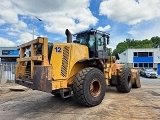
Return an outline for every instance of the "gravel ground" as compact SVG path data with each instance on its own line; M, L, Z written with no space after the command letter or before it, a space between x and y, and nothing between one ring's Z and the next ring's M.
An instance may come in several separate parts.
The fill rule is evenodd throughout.
M135 120L160 120L160 79L153 79L141 78L142 87L138 89L132 89L130 93L124 94L116 92L118 91L113 87L108 87L106 93L105 97L103 101L100 105L94 107L88 108L78 105L73 97L66 99L62 99L55 97L48 93L41 92L28 89L25 91L17 92L19 91L11 91L7 90L9 85L4 86L0 85L0 90L2 91L6 90L8 92L0 92L0 120L28 120L32 119L37 120L107 120L130 120L128 119Z

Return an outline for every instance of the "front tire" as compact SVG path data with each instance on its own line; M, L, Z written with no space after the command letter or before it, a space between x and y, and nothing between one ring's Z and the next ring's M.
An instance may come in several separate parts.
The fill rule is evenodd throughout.
M131 75L132 76L131 70L128 66L128 68L122 68L122 70L120 76L118 78L118 83L116 87L118 91L123 93L127 93L131 91L132 86L131 77L132 79Z
M75 78L75 80L73 84L73 90L74 96L78 103L82 104L81 105L90 107L95 106L101 103L105 95L106 88L106 84L104 74L98 69L93 67L89 67L89 68L82 69L80 72L78 72Z

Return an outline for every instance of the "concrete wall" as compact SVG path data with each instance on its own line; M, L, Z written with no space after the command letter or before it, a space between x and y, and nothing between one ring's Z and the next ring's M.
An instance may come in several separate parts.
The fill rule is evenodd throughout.
M159 48L155 50L154 53L154 63L160 63L160 48Z
M129 54L128 56L128 50L125 51L120 54L119 53L120 60L117 60L117 63L128 63L128 58Z
M128 67L133 68L133 63L128 63Z
M158 69L157 68L158 63L154 63L153 65L153 69L154 68Z

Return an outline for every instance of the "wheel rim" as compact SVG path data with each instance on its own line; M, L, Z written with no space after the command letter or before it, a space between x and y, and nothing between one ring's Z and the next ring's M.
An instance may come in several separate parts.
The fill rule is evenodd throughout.
M90 92L93 97L95 97L99 96L99 95L101 92L101 87L102 87L100 82L98 78L94 78L91 83L90 86Z

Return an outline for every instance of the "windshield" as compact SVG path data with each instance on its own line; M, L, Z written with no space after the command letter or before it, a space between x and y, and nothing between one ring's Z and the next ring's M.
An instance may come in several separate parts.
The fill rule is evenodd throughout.
M82 34L78 34L76 38L79 42L81 44L86 45L92 50L94 50L95 46L95 37L93 33L84 33Z
M97 44L97 49L99 50L103 50L104 49L103 47L104 39L103 41L104 37L102 37L102 35L97 33L95 37L95 35L94 32L88 32L86 33L82 33L77 35L76 38L76 39L78 42L79 43L83 45L85 45L89 47L91 51L92 50L95 50L95 41Z
M87 45L87 40L89 36L87 33L82 33L84 34L78 34L76 38L76 40L78 40L80 44Z

